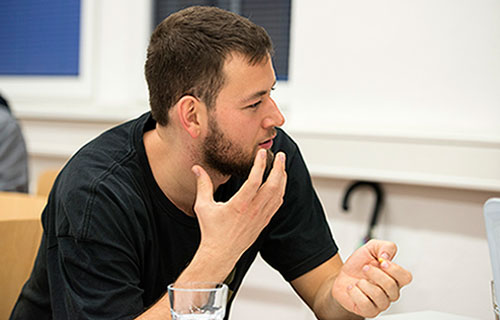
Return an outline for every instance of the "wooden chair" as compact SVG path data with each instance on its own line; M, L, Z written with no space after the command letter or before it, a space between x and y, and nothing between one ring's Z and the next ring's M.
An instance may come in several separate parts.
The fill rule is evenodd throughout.
M60 170L58 169L50 169L43 171L38 177L36 191L36 195L42 196L47 198L51 190L55 180Z
M0 319L8 319L13 307L24 284L28 278L31 272L41 239L42 229L40 217L46 202L46 198L27 194L6 192L0 192Z

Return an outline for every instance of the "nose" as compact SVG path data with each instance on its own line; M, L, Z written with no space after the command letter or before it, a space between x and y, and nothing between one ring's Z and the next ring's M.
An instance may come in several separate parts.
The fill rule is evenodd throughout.
M262 123L263 128L279 127L283 125L285 121L283 114L282 114L277 105L275 101L270 97L268 97L269 101L268 102L268 108L266 108L266 115Z

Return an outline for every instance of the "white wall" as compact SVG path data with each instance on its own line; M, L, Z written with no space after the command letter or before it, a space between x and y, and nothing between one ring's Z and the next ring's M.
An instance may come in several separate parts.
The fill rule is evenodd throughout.
M400 251L396 260L411 270L415 277L413 284L403 291L402 299L390 309L390 313L423 310L434 310L471 316L480 319L492 319L489 290L491 273L482 216L482 204L487 198L500 195L500 90L500 2L492 0L376 1L345 1L295 0L293 4L290 82L277 84L276 98L286 113L286 128L300 144L344 258L353 250L365 231L373 197L362 189L352 198L350 215L340 214L339 205L344 190L352 180L363 179L380 181L388 197L376 235L399 243ZM43 78L29 79L0 77L0 88L9 97L25 131L31 158L30 164L33 186L40 169L61 165L81 145L105 129L147 110L147 96L142 71L149 32L150 1L126 0L83 0L82 51L82 76L73 81ZM233 319L310 319L311 314L276 273L258 261L246 280L245 289L240 293L233 312Z
M290 105L294 112L314 112L327 115L327 126L356 127L411 132L424 130L439 134L451 133L500 137L499 117L500 81L500 2L493 0L377 0L335 1L319 0L293 1L293 24L292 47Z

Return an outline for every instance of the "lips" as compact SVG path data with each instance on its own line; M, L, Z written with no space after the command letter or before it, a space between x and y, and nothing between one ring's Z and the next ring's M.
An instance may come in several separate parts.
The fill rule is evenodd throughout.
M266 149L270 149L272 147L273 141L274 140L268 140L264 142L260 144L259 143L259 147Z
M265 141L259 144L259 147L266 149L270 149L271 148L273 144L273 139L277 136L273 136L272 138Z

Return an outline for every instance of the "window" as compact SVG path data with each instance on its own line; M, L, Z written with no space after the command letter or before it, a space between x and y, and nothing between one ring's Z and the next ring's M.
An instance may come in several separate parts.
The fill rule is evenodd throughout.
M276 75L278 80L288 80L289 51L290 33L291 0L204 0L191 1L189 0L156 0L154 4L154 16L153 20L155 26L171 13L192 5L216 6L242 15L248 18L253 22L265 28L272 39L275 52L273 63L276 70Z
M50 75L77 76L79 72L80 15L80 0L53 0L49 1L27 0L1 0L0 5L0 75Z

